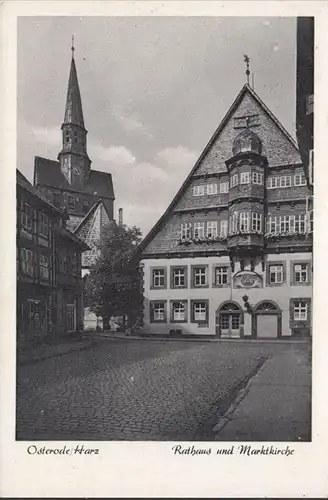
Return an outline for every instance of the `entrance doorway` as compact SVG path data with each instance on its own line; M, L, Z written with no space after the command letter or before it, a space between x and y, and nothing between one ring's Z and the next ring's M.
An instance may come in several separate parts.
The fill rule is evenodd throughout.
M66 309L66 328L67 332L74 332L76 329L76 309L75 304L67 304Z
M277 338L281 336L281 311L277 304L272 301L263 301L258 303L254 309L252 320L252 324L253 336L257 338Z
M243 314L242 310L239 305L233 302L228 302L221 305L216 312L216 334L223 338L240 338L241 334L242 327L243 321Z

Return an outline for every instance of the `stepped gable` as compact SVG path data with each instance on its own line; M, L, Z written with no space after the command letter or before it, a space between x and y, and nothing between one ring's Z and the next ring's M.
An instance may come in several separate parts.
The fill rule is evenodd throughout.
M233 156L232 148L235 140L243 128L237 128L235 119L242 119L246 116L259 116L259 126L252 127L262 145L261 154L267 157L268 167L289 166L294 165L299 167L302 163L296 142L250 86L245 84L205 148L171 203L162 216L137 248L136 256L159 253L180 252L182 248L177 246L181 220L177 211L190 209L187 202L190 198L193 185L197 184L201 178L216 180L228 181L228 175L226 161ZM192 208L209 209L205 199L194 197ZM217 207L225 197L212 196L213 209ZM220 250L219 246L212 250Z
M72 191L83 192L87 194L97 195L100 197L114 199L113 183L111 174L106 172L91 170L88 178L83 187L76 190L67 181L60 167L60 162L36 156L35 158L34 181L34 185L41 185L54 188L65 189Z

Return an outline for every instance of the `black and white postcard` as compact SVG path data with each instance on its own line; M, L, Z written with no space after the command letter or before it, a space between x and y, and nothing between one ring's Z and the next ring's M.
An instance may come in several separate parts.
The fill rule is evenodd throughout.
M5 2L2 14L3 114L2 229L3 239L2 334L3 394L1 492L4 496L47 497L147 496L254 497L325 497L328 488L324 456L327 442L324 380L327 376L325 346L327 264L325 144L326 140L327 2Z

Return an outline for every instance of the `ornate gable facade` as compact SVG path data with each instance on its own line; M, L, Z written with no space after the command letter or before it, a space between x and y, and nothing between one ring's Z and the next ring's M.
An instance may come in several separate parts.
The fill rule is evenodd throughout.
M297 144L247 83L239 94L165 213L139 246L138 255L142 269L144 294L143 329L149 334L216 336L223 338L288 338L292 336L309 335L311 330L312 238L312 216L308 202L309 193Z
M226 162L233 156L232 147L234 141L242 131L248 129L255 132L261 143L261 155L266 158L266 167L265 171L266 183L270 183L272 178L284 176L303 176L303 169L299 153L295 142L288 133L251 88L246 84L240 93L211 139L176 196L163 216L147 236L141 246L142 255L154 255L158 253L184 253L192 251L222 251L226 249L226 240L221 240L209 242L203 243L190 241L187 245L181 245L181 226L188 224L193 224L212 222L219 228L222 223L228 219L228 207L231 196L229 171ZM304 210L304 201L308 193L307 186L292 182L289 189L285 187L266 190L266 201L275 213L275 206L277 202L284 204L293 201L293 208L295 212ZM289 205L286 211L290 211Z

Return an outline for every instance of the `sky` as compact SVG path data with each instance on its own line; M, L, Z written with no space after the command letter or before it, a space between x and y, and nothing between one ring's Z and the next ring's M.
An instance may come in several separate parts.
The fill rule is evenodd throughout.
M56 159L61 147L61 125L63 121L71 55L71 37L75 37L75 58L83 106L85 125L88 131L88 151L93 169L112 173L115 196L114 218L118 219L118 208L123 207L124 224L139 226L145 236L166 209L242 87L246 81L244 54L248 54L256 92L291 135L295 138L296 58L296 18L230 17L22 17L18 19L17 116L17 168L32 182L35 155Z

